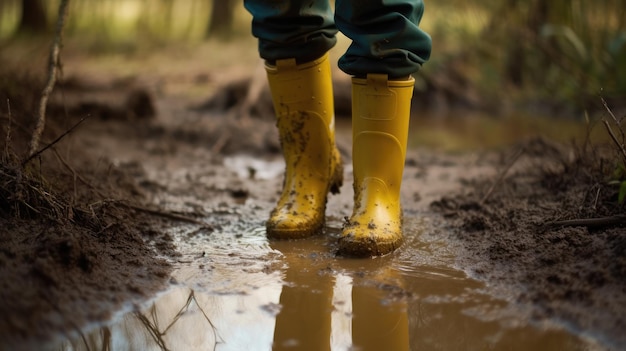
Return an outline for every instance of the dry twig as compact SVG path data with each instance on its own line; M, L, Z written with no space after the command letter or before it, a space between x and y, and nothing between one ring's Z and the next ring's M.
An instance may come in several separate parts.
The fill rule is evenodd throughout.
M545 223L549 227L578 227L597 228L614 226L625 225L626 223L626 215L616 215L614 216L605 217L597 218L588 218L556 221Z
M227 132L222 134L211 148L211 152L215 154L219 154L223 149L231 138L231 133Z
M63 133L50 143L38 151L37 151L33 153L22 162L22 166L24 166L33 159L40 155L42 153L56 144L73 131L89 117L90 116L87 116L82 118L75 124Z
M63 31L65 22L68 12L69 0L61 0L58 16L57 25L54 40L50 52L48 71L48 77L47 82L42 92L39 104L38 114L36 124L29 146L28 159L32 159L37 152L37 151L41 137L45 128L46 120L46 110L48 99L54 88L56 82L59 69L59 55L62 42Z
M12 119L12 115L11 110L10 101L8 98L7 100L8 120L8 124L7 128L5 146L5 156L7 156L8 158L9 152L9 146L11 143L11 137Z
M607 120L604 119L602 120L611 138L621 152L622 154L623 160L626 164L626 150L623 144L620 143Z
M612 128L610 124L607 120L603 118L602 121L604 125L611 138L617 147L621 152L624 163L626 164L626 148L624 144L626 137L624 131L619 127L618 129L622 138L622 142L619 141ZM620 127L620 122L612 112L604 99L601 99L604 107L612 118L615 124Z
M149 208L138 205L131 204L123 202L118 202L119 205L127 207L127 208L146 213L154 216L158 216L169 219L198 225L204 228L212 228L209 224L200 220L187 216L165 211L154 209Z

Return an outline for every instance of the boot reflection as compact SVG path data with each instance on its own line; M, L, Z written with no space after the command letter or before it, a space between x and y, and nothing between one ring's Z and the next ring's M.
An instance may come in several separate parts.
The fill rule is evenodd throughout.
M375 280L375 286L361 278L353 281L352 292L352 306L353 310L352 327L352 338L353 348L357 350L409 350L409 330L406 295L400 285L394 283L399 283L399 277L394 277L395 271L386 268L383 272L379 272Z
M332 349L347 350L409 350L409 332L406 295L402 286L401 277L393 270L384 265L375 272L365 272L359 266L360 260L332 259L319 257L311 241L297 242L276 242L271 246L283 253L287 268L284 273L285 280L280 298L281 309L275 320L273 350L328 350Z
M146 309L129 313L116 323L96 330L86 335L61 343L55 350L210 350L363 350L409 350L409 338L406 295L403 280L384 257L373 260L352 260L334 257L324 245L324 239L308 239L296 242L286 241L272 244L273 248L282 252L285 269L280 273L246 273L245 282L233 283L226 294L207 293L184 286L175 287L157 299ZM232 276L225 274L219 281ZM236 293L240 288L244 293Z
M280 298L281 310L276 317L273 346L273 350L330 350L332 299L334 280L333 274L326 274L324 270L328 264L327 260L318 259L315 254L308 253L295 242L282 241L272 244L273 248L283 252L287 268L284 274L284 282Z

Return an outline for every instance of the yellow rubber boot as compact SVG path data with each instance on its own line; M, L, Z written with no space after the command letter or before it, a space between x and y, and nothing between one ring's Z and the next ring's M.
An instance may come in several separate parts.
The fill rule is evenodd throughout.
M400 201L400 190L405 161L411 101L415 79L399 80L388 80L387 75L369 74L366 79L352 78L352 87L353 169L354 173L354 209L351 217L344 227L339 242L339 252L345 255L363 257L384 255L399 247L402 242L402 213Z
M297 64L295 59L278 60L275 66L266 65L266 69L274 106L277 117L277 125L286 166L285 177L281 196L266 225L268 238L289 239L306 237L320 232L325 222L325 211L328 192L338 193L343 179L343 171L339 153L335 144L334 121L334 107L330 65L327 53L324 56L312 62Z

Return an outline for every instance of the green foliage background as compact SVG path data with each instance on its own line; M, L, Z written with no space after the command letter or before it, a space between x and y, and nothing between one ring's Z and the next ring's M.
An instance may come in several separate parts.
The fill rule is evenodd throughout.
M599 94L609 99L626 98L626 2L619 0L600 0L591 2L580 0L552 0L462 1L448 0L427 2L427 15L425 21L429 26L435 45L437 65L445 65L460 58L463 71L482 88L495 93L507 86L506 93L517 91L524 95L564 101L582 106L593 100L597 102ZM429 20L428 16L434 14L435 18Z
M581 0L426 0L426 15L421 26L433 36L434 49L432 59L424 68L423 74L437 74L460 73L483 96L491 96L496 101L508 97L524 100L531 99L571 105L578 110L584 110L599 102L598 96L602 96L614 105L626 99L626 2L622 0L597 0L592 2ZM71 14L66 33L68 40L79 41L84 49L96 54L114 52L130 53L176 45L194 45L212 37L206 30L212 8L211 0L72 0ZM0 44L16 37L20 10L20 0L5 0L0 3ZM232 0L237 8L229 41L250 36L250 15L243 9L242 0ZM52 24L54 22L58 0L43 1Z

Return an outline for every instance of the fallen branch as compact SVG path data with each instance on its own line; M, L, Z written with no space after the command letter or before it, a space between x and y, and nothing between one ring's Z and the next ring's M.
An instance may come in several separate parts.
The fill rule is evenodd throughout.
M122 202L119 202L118 204L125 207L142 212L152 215L158 216L170 219L189 223L199 225L206 228L211 228L211 225L205 222L186 216L160 210L152 209L137 205L134 205Z
M34 130L32 136L29 146L28 160L32 159L37 152L37 151L41 137L45 128L46 120L46 110L48 99L54 88L56 82L59 69L59 54L62 43L63 29L68 12L69 0L62 0L59 6L59 10L56 31L53 43L50 52L47 82L42 92L40 100L36 125ZM23 164L27 164L26 160Z
M626 225L626 215L617 215L613 216L596 218L574 219L570 220L555 221L546 223L546 226L551 227L579 227L596 228L613 226L622 225Z

